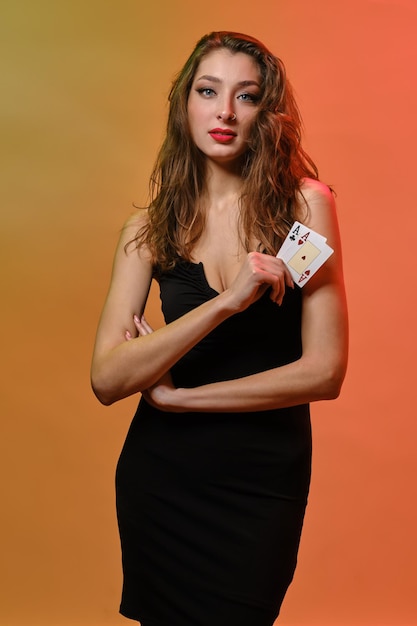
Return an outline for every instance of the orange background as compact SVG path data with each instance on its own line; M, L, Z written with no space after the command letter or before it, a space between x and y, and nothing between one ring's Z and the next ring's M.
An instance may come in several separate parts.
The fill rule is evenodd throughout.
M96 324L108 284L112 256L119 229L134 202L146 203L150 167L162 137L170 82L199 37L210 30L229 29L247 32L261 39L285 61L306 123L306 146L319 165L322 178L336 188L343 241L351 326L350 370L340 399L313 406L314 466L311 495L296 576L283 607L280 624L311 626L417 624L416 576L417 568L416 437L415 245L416 223L415 164L417 93L417 4L415 0L262 0L258 2L105 0L10 0L4 3L0 22L1 130L3 153L1 157L1 355L1 545L0 624L4 626L115 626L128 623L118 615L121 573L113 488L114 467L138 398L106 408L98 404L89 388L89 364ZM157 300L154 294L148 318L158 325Z

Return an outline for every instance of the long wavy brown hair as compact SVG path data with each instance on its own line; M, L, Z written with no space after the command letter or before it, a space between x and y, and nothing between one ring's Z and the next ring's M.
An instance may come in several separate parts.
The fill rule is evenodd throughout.
M134 241L138 247L144 244L149 248L155 266L162 270L171 268L179 258L190 260L193 247L203 232L205 221L204 207L198 202L205 185L205 157L193 142L189 129L187 109L189 93L198 67L202 59L212 51L224 48L233 53L245 53L252 57L259 67L261 76L261 91L257 115L251 129L247 150L242 161L242 189L240 199L240 230L244 248L250 252L250 242L257 241L259 250L275 255L297 216L302 179L306 177L318 179L318 172L314 163L301 146L302 120L282 61L276 57L259 41L244 34L221 31L211 33L202 37L173 83L169 96L170 105L165 139L156 160L150 181L150 201L147 224L140 230Z

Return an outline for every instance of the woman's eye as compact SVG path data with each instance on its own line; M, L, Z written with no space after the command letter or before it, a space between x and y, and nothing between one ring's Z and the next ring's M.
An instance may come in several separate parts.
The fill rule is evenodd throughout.
M209 88L198 88L197 91L200 94L204 96L209 97L215 95L215 91L213 89Z
M259 98L259 96L255 94L247 93L243 93L239 95L238 98L246 102L250 102L254 103L258 102Z

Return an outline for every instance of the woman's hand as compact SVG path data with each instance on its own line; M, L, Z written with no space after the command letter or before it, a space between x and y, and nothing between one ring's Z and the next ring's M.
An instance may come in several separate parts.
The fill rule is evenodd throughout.
M270 255L257 252L249 252L236 278L228 290L230 298L232 297L235 308L239 311L244 310L254 302L259 299L268 288L271 287L270 299L280 305L281 305L285 292L286 287L294 288L294 284L290 273L284 262L280 259Z
M148 323L143 314L140 318L135 314L133 317L133 321L139 336L144 336L152 333L153 331L152 327ZM125 339L128 341L134 338L133 337L129 330L125 330Z
M177 412L183 410L175 405L175 395L177 391L173 384L170 372L168 371L162 376L160 380L151 387L143 391L142 394L150 405L162 411Z

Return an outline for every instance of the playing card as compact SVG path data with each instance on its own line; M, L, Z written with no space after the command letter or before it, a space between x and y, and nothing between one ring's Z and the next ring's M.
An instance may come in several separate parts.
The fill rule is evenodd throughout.
M297 248L311 236L311 238L315 238L315 240L320 240L326 243L326 238L311 229L308 228L300 222L296 221L290 230L279 251L279 256L281 259L288 249L292 249L295 245Z
M286 264L291 274L294 281L297 285L302 286L309 280L333 253L333 249L327 245L326 238L311 229L298 222L295 222L282 246L278 252L277 257L282 259Z

